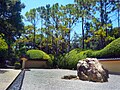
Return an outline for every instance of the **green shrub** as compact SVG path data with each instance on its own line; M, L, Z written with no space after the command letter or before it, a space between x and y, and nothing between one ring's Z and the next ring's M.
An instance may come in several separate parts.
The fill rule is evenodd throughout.
M58 65L59 68L65 68L66 64L64 56L66 55L59 55L54 59L54 63L53 66L56 67L55 65Z
M78 61L84 59L88 57L92 57L92 55L93 51L91 50L89 50L81 51L81 49L74 49L72 50L63 57L60 57L63 59L60 60L59 58L60 64L59 62L60 67L70 69L74 69L72 68L76 69L76 64L77 66Z
M29 59L48 59L46 60L50 59L50 56L44 52L40 50L28 50L27 53L27 55Z
M81 51L78 55L78 56L80 60L83 59L88 58L86 57L91 57L93 53L93 51L91 50L84 50L86 51Z
M50 67L52 64L52 60L50 56L44 52L40 50L28 50L26 54L27 54L28 58L31 59L36 60L34 59L42 60L40 59L44 60L48 60L48 63L47 63Z
M8 45L7 44L4 39L3 40L0 36L0 57L5 57L7 54Z
M49 55L52 61L53 59L54 61L54 55L50 54Z
M20 69L21 67L21 66L20 62L15 62L14 67L15 65L15 69Z
M113 41L105 47L103 49L96 51L88 50L82 51L79 49L75 49L66 54L63 58L62 56L62 60L60 60L60 66L65 67L63 68L73 69L71 68L76 68L76 66L79 60L81 60L85 58L120 58L120 38L117 39Z
M59 66L63 68L66 68L71 69L76 68L76 64L78 61L79 59L80 61L80 57L78 57L79 52L80 54L81 49L77 49L79 48L75 49L72 50L64 56L61 56L60 60L61 59L59 63Z
M113 41L105 47L102 49L98 51L94 51L92 55L93 57L100 58L120 58L120 38L117 39Z
M90 57L92 54L93 51L92 50L86 50L86 51L76 52L76 53L74 53L74 55L72 56L72 58L70 56L72 55L69 56L70 57L69 60L67 60L67 66L68 66L68 68L72 69L73 68L76 69L76 66L79 60L85 59L85 58ZM70 59L71 58L71 59Z

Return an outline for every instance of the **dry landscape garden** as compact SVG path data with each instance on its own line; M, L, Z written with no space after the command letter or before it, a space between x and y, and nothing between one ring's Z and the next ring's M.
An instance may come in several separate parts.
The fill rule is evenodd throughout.
M29 7L29 11L25 8L29 6L26 0L0 0L0 90L103 90L120 90L120 55L120 0L70 0L67 4L61 0L54 2L46 2L46 5L41 5L41 4L46 1L40 0L40 5L35 8ZM24 16L21 11L26 10ZM32 1L30 0L29 3L32 6ZM38 1L33 1L34 2Z

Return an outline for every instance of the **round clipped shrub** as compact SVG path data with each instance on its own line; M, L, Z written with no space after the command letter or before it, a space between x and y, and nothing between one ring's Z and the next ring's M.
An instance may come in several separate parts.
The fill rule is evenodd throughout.
M120 38L117 39L113 41L105 47L102 49L98 51L93 52L93 57L100 58L120 58Z
M28 58L31 59L50 59L50 56L44 52L40 50L28 50L27 53Z
M52 64L52 60L50 56L46 53L40 50L28 50L27 53L26 53L29 59L38 60L48 60L48 63L46 64L51 65Z

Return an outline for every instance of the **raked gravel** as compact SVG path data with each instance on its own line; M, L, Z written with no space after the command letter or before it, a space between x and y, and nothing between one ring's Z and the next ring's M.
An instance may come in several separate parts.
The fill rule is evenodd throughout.
M21 70L7 69L0 69L0 90L6 90L8 87L14 80L19 74L21 71Z
M69 80L61 79L62 76L67 75L76 75L77 72L75 70L71 70L55 69L31 69L30 71L26 71L25 74L22 87L21 86L21 90L120 90L120 75L116 75L110 74L109 81L104 83L94 82L85 81L79 80Z

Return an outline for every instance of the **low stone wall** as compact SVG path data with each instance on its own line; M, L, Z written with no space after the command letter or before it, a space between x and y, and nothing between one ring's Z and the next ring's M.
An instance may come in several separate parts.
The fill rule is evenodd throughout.
M118 59L98 59L100 62L104 67L105 68L108 70L110 71L108 72L116 73L120 73L120 58L116 58Z
M47 68L47 60L27 60L25 63L25 68Z

